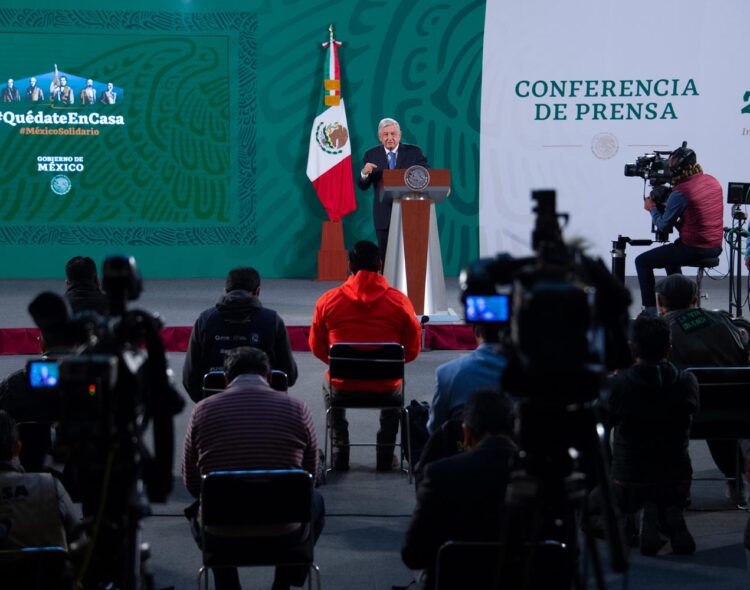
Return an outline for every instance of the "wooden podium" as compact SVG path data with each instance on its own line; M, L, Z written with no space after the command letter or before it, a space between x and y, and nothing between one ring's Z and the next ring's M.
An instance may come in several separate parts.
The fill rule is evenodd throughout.
M393 201L386 258L383 273L392 286L405 293L411 301L418 315L429 315L447 311L443 268L435 209L435 203L443 202L450 192L450 171L442 169L429 169L429 183L419 190L408 187L405 180L406 170L383 170L383 197L391 197Z

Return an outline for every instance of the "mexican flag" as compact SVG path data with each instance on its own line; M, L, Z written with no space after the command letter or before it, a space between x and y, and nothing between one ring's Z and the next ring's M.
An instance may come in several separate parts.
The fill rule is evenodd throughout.
M338 49L341 43L334 40L332 27L329 27L329 41L323 44L328 53L324 69L324 82L323 109L314 120L311 131L307 167L307 175L314 187L331 221L338 221L347 214L356 209L351 156L351 147L345 109L341 91Z

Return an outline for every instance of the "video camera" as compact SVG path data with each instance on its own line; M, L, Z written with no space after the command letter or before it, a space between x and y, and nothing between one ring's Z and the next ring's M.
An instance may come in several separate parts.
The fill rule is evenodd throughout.
M60 295L50 292L41 293L29 304L29 311L44 337L66 345L72 353L53 360L30 361L27 367L30 391L40 419L57 423L58 434L54 454L66 464L63 481L73 497L81 501L85 521L90 524L87 567L80 577L84 587L100 588L110 583L123 588L138 587L140 547L132 547L137 542L138 521L149 512L141 491L144 485L150 501L165 502L171 490L174 447L173 417L183 409L184 401L172 385L160 332L162 325L157 316L141 310L126 310L126 301L136 299L141 291L141 281L133 258L118 256L105 259L102 270L102 286L109 299L110 318L90 312L71 314L67 303ZM153 431L153 450L149 449L145 439L148 430Z
M671 172L669 168L668 161L672 151L654 151L637 158L635 164L625 164L624 175L628 177L640 177L652 187L650 194L656 205L659 212L663 213L666 203L667 198L672 190L671 183Z
M670 157L676 152L668 151L654 151L637 158L634 164L625 164L624 175L628 177L639 177L644 179L644 197L646 182L651 186L650 196L653 200L659 213L664 213L667 199L672 191L672 178L676 171L670 167ZM656 241L663 242L667 241L671 230L666 232L658 231L652 225L652 231L656 237ZM695 153L687 148L687 142L683 142L681 147L676 151L682 154L691 154L695 163Z
M579 246L564 243L559 219L567 220L567 215L556 213L555 191L536 191L531 194L537 216L531 242L537 256L516 259L507 254L477 260L462 271L460 278L461 295L467 323L494 322L506 326L507 338L506 348L512 359L506 386L512 393L536 397L549 397L571 402L594 398L598 392L598 380L591 372L593 367L612 369L629 365L630 359L627 344L627 311L630 301L630 293L613 278L601 260L587 257ZM560 387L562 376L567 386L563 392Z
M671 176L668 165L669 156L671 155L672 151L654 151L637 158L635 164L625 164L624 173L625 177L639 177L651 182L652 186L659 186L667 184L671 181Z

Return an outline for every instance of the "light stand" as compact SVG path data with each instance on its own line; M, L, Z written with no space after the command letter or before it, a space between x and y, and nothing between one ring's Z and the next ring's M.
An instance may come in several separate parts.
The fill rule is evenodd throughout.
M729 266L730 280L730 287L734 284L734 289L730 288L729 297L729 311L732 316L738 318L742 317L743 312L742 287L742 271L743 259L742 240L743 236L748 234L741 229L747 219L747 215L742 209L742 205L738 204L734 204L732 208L732 215L733 223L731 228L728 233L727 240L730 246L730 262Z

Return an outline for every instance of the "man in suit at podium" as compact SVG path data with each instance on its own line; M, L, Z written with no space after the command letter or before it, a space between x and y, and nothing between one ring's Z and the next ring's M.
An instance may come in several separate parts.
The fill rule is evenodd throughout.
M378 125L378 135L381 145L370 149L364 154L363 165L358 182L361 189L365 190L374 186L373 217L381 259L385 262L392 205L392 198L384 198L382 182L384 169L405 169L415 165L429 167L428 162L422 151L418 146L401 143L401 129L399 124L396 120L389 118L383 118Z

